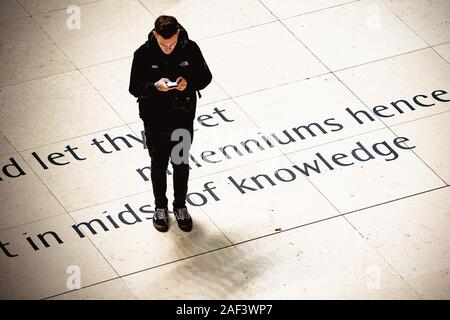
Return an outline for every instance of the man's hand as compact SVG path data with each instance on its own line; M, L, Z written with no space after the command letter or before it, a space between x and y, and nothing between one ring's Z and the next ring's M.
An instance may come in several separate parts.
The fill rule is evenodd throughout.
M184 91L185 90L187 86L187 82L184 78L180 76L181 77L178 77L176 81L178 84L177 88L176 86L175 88L180 91Z
M172 88L168 87L166 83L170 81L168 78L162 78L154 84L158 91L166 92L175 88L177 87Z

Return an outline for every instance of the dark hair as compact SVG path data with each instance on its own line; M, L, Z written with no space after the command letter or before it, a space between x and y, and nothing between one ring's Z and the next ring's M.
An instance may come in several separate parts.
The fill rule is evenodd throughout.
M161 15L156 19L155 24L155 31L165 39L168 39L174 35L175 35L179 27L178 22L176 18L172 16Z

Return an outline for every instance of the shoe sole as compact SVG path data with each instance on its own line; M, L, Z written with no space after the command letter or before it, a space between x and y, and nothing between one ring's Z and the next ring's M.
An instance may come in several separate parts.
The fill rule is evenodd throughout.
M179 225L178 225L181 230L185 232L191 232L193 227L193 226L187 228L183 227L182 227Z
M162 232L167 232L169 228L168 226L166 227L158 225L154 223L153 224L153 225L157 231Z

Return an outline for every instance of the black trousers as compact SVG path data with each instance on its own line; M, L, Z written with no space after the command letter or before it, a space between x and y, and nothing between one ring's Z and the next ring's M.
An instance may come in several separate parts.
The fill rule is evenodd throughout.
M166 196L167 184L167 173L169 158L173 169L172 171L174 194L174 200L172 204L174 208L178 208L185 207L185 203L188 189L189 170L189 157L181 163L174 162L171 156L173 147L180 143L180 141L171 141L171 137L173 129L168 129L164 130L151 128L148 123L144 120L144 127L146 139L146 143L151 160L151 178L156 208L167 208L168 204L168 200ZM193 140L193 128L184 128L188 130L191 139L188 145L189 147ZM182 150L188 152L188 147ZM181 151L180 155L184 155Z

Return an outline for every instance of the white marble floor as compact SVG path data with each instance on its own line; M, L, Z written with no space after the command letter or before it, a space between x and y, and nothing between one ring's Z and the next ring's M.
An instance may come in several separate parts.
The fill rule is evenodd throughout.
M450 2L446 0L289 0L281 1L269 0L1 0L0 13L0 299L450 299ZM179 231L172 213L169 233L159 233L152 227L153 201L148 154L143 143L143 126L135 99L127 92L133 51L145 41L157 15L174 14L200 47L213 74L213 82L203 92L197 108L188 201L195 225L192 233ZM172 200L172 182L169 174L168 198Z

